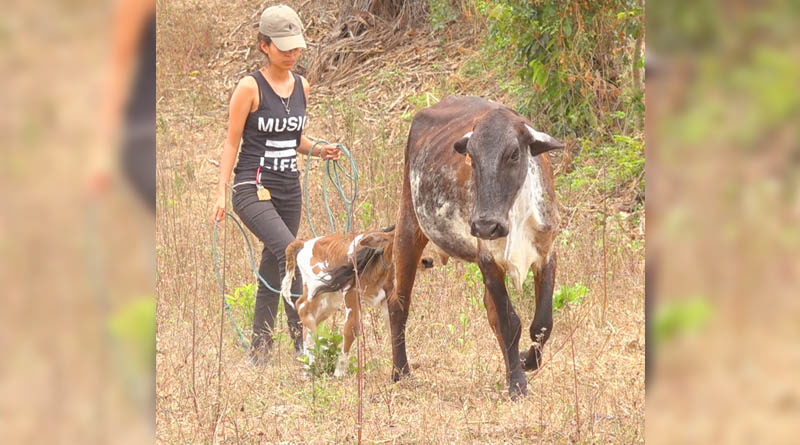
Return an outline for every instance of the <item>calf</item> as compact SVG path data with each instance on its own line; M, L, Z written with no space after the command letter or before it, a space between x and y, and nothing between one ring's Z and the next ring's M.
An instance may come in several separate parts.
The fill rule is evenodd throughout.
M361 332L359 296L373 307L381 306L384 317L388 320L387 297L393 292L394 266L393 258L394 226L380 231L367 232L360 234L334 234L307 240L297 239L288 245L286 251L286 268L287 274L282 282L281 292L287 304L295 307L290 298L290 289L297 267L303 279L303 295L298 299L296 309L305 328L304 348L307 355L312 345L312 334L318 325L344 306L346 314L342 352L337 362L335 376L339 377L347 373L351 346L355 338ZM425 268L432 267L433 259L425 258L419 263ZM356 284L356 271L359 277ZM309 361L314 359L309 354Z

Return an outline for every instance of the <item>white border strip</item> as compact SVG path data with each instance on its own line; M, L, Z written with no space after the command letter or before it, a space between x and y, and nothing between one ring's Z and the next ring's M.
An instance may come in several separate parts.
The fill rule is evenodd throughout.
M287 149L289 150L271 151L265 151L264 158L281 158L294 157L297 153L295 149Z
M269 147L284 148L296 148L297 144L296 138L291 140L266 140L265 145Z

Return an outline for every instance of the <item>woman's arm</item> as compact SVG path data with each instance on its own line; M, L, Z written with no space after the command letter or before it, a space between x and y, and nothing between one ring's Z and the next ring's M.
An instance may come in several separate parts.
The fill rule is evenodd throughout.
M314 147L314 152L310 155L319 157L323 159L339 159L339 151L335 144L320 144ZM301 140L297 150L299 153L307 155L314 145L314 142L305 136L301 136Z
M217 190L217 198L214 210L214 218L218 221L225 217L226 187L231 175L241 139L245 123L257 93L257 86L253 77L247 76L238 83L232 95L230 103L228 129L227 137L225 141L221 158Z

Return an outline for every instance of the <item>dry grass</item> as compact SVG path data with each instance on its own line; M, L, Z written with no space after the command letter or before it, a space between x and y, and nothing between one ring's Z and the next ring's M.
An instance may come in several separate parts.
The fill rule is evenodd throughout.
M377 312L366 316L363 439L369 443L563 443L572 442L639 443L643 441L644 411L644 355L643 248L630 240L643 238L624 219L608 218L607 275L608 310L601 320L603 294L602 225L598 223L597 195L564 196L556 287L581 282L591 290L584 304L558 311L542 369L529 375L529 396L520 402L509 401L500 351L481 304L482 289L472 288L463 277L469 273L464 264L455 261L418 276L406 335L413 377L392 385L388 330ZM157 353L157 436L160 442L285 443L339 443L356 441L357 378L306 380L286 341L277 342L273 362L263 370L247 366L228 320L221 320L221 296L212 270L210 213L217 172L216 166L225 132L228 95L237 80L262 62L254 48L253 22L266 2L179 1L159 3L157 260L158 322ZM432 35L425 26L409 29L408 45L389 48L357 67L357 73L312 85L310 135L343 142L355 153L361 173L359 204L370 203L358 212L354 230L390 225L395 217L409 117L422 106L449 93L476 94L506 102L490 73L468 76L463 68L467 61L478 68L476 24L469 22L450 27L445 35ZM240 233L229 222L219 236L226 253L226 292L253 280ZM322 40L338 9L333 2L292 2L307 22L310 42ZM513 297L526 330L533 314L532 296ZM319 165L311 165L312 203L319 203ZM312 217L318 226L325 221L319 206L312 206ZM309 235L304 221L300 236ZM531 345L523 334L522 347ZM222 351L218 346L222 327Z

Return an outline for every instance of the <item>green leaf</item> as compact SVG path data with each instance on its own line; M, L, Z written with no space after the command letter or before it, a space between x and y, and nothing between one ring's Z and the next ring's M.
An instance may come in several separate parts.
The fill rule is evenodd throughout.
M657 345L673 339L680 335L698 332L707 325L711 318L713 311L713 307L707 298L700 296L696 296L689 299L664 302L656 311L654 323L654 334Z

